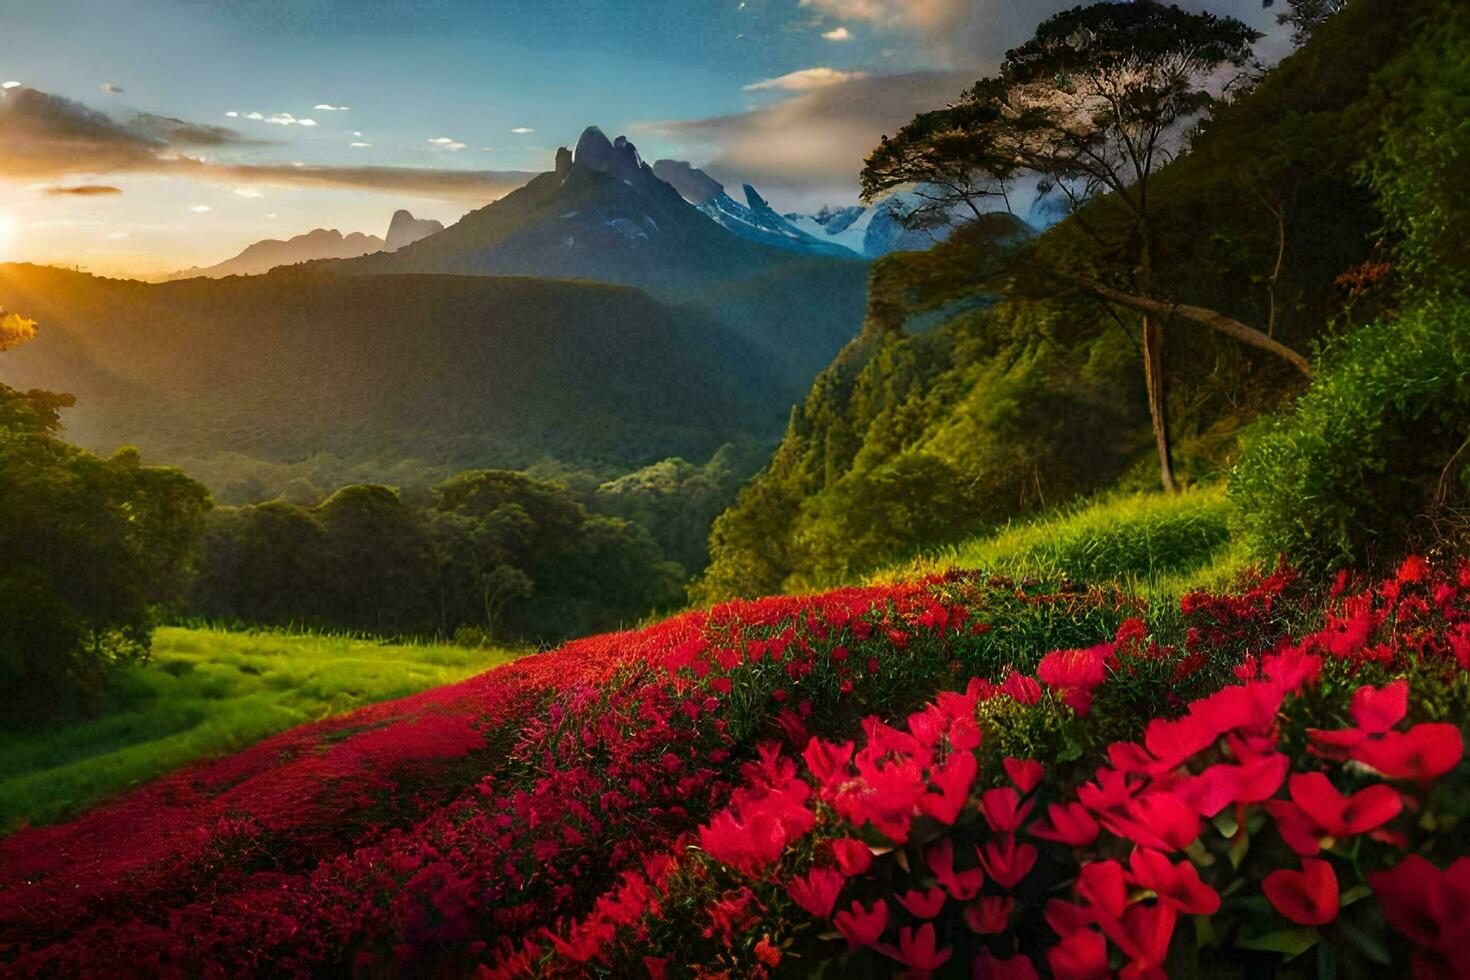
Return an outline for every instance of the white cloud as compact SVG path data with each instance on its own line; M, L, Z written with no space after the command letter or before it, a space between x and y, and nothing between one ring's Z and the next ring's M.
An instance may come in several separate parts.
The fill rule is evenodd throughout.
M7 89L12 89L20 87L23 83L19 81L11 80L0 84L0 88Z
M120 94L125 90L120 86L110 82L104 82L99 85L100 90L105 93Z
M349 144L350 148L370 148L373 144L360 141L356 141Z
M257 111L254 111L247 114L244 118L257 121L265 120L263 114Z
M246 198L261 198L264 196L260 191L250 188L235 188L232 192L239 196Z
M536 132L535 128L525 127L517 127L510 130L511 133L521 135L531 134Z
M826 67L814 67L797 71L744 86L744 92L765 91L807 92L830 86L844 84L866 77L866 72L857 71L849 72Z
M829 41L838 42L844 42L853 40L854 36L844 25L823 33L822 38Z
M238 111L232 111L234 110L225 112L226 117L233 118L239 118L240 114Z
M304 118L297 120L297 124L309 128L314 127L318 125L314 119L308 118Z
M197 204L189 207L188 210L193 213L198 214L203 214L212 211L212 207L204 204Z
M355 137L362 137L364 134L360 131L352 131L351 135Z
M440 137L427 140L427 142L436 146L449 151L457 151L465 149L467 144L449 137Z

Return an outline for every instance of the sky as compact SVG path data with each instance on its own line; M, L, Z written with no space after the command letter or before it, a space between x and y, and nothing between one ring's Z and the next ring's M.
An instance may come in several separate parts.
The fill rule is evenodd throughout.
M781 210L854 203L862 158L884 133L953 98L1069 0L8 0L0 12L0 259L76 265L103 274L150 275L224 260L259 239L288 237L321 227L383 235L396 208L449 223L552 167L556 147L573 144L588 124L633 139L645 159L687 159L729 185L750 181ZM1271 35L1262 45L1268 57L1282 40L1259 0L1182 0L1181 6L1238 16Z

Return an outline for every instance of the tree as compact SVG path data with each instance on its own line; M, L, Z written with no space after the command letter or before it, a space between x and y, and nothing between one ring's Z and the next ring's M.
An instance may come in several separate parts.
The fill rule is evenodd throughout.
M1157 250L1150 203L1150 178L1179 150L1185 126L1214 103L1205 81L1223 68L1244 66L1259 34L1238 20L1190 13L1144 0L1074 8L1042 23L1031 40L1007 53L999 78L983 79L932 122L920 117L875 152L864 175L864 187L876 189L900 178L943 181L947 173L968 168L973 175L968 184L950 177L941 186L1000 190L1021 171L1037 175L1040 192L1064 196L1076 227L1097 240L1100 255L1120 250L1124 259L1108 272L1062 266L1049 270L1096 298L1140 315L1146 386L1163 487L1175 491L1163 377L1164 330L1171 318L1187 319L1281 358L1310 376L1307 360L1262 331L1215 310L1156 295ZM1123 248L1092 223L1093 204L1104 199L1123 210Z
M0 694L14 715L38 715L99 696L111 667L147 657L152 624L159 614L176 610L182 598L199 524L210 503L206 489L175 470L143 466L136 450L124 449L105 460L59 439L60 409L75 403L71 396L36 391L23 393L0 384ZM34 324L12 314L0 318L0 344L12 346L34 334Z
M1305 43L1322 23L1332 16L1340 12L1347 5L1347 0L1287 0L1287 10L1277 14L1277 23L1293 27L1293 43L1298 47ZM1275 0L1262 0L1262 9L1269 9L1275 6Z
M917 205L893 212L905 226L917 229L933 229L952 222L956 213L967 211L977 221L998 199L1009 209L1009 191L1021 165L1008 137L1014 123L1007 111L999 81L988 80L979 83L962 100L941 109L919 114L893 137L883 136L879 146L867 157L861 179L863 200L871 202L894 188L911 187Z

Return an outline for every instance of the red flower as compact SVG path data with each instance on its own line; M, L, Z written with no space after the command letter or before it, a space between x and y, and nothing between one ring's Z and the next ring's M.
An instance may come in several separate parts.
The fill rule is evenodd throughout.
M1196 811L1171 792L1155 791L1128 801L1120 811L1109 811L1099 815L1104 826L1117 835L1127 838L1136 844L1164 851L1183 850L1199 836L1199 818Z
M1022 794L1027 794L1039 784L1044 775L1044 768L1042 764L1034 760L1022 760L1006 756L1003 760L1003 765L1009 777Z
M1036 847L1029 844L1017 845L1014 834L1006 834L987 842L982 849L977 847L976 853L987 876L1003 889L1010 890L1023 880L1035 864L1037 857Z
M1123 975L1145 977L1164 976L1162 969L1177 921L1177 912L1169 905L1136 903L1128 906L1120 922L1114 923L1102 921L1102 928L1132 961L1130 968L1123 971Z
M1422 856L1410 855L1389 871L1368 874L1368 878L1388 923L1419 949L1415 956L1415 977L1464 976L1470 972L1470 858L1461 858L1442 872Z
M1211 766L1198 775L1178 785L1175 791L1190 802L1198 813L1207 817L1213 817L1228 805L1235 803L1243 804L1261 802L1270 798L1278 791L1290 767L1290 758L1280 753L1272 752L1264 755L1246 757L1241 764L1222 763Z
M1086 715L1090 706L1093 690L1103 683L1106 676L1107 660L1114 653L1111 644L1087 649L1054 651L1045 655L1038 665L1036 677L1050 687L1080 716Z
M947 825L953 824L967 801L977 773L977 762L972 752L964 751L950 756L944 765L931 771L931 781L939 793L927 793L917 799L922 812Z
M854 900L850 911L839 911L833 920L835 926L843 935L852 949L873 945L882 934L886 926L888 914L886 903L880 898L871 909L864 909L860 902Z
M1035 679L1024 676L1013 670L1002 683L1000 690L1020 704L1030 705L1035 704L1039 701L1041 693L1041 686Z
M1085 806L1079 803L1055 803L1049 805L1047 821L1034 821L1027 829L1033 836L1075 847L1087 846L1095 840L1100 828Z
M1423 783L1443 775L1457 766L1463 757L1463 739L1458 726L1446 723L1423 723L1415 726L1407 732L1386 732L1381 737L1364 740L1351 750L1351 758L1371 767L1390 779L1412 780Z
M1336 838L1346 838L1374 830L1395 817L1403 807L1398 791L1386 785L1380 784L1368 787L1348 797L1340 793L1322 772L1294 774L1289 781L1289 791L1293 801L1321 830L1322 834Z
M1081 929L1067 935L1047 953L1048 962L1057 980L1106 980L1113 974L1108 966L1106 940L1102 935L1090 929Z
M1193 863L1186 859L1175 866L1165 855L1147 848L1135 848L1130 860L1130 868L1134 882L1140 887L1155 892L1160 901L1185 914L1212 915L1220 907L1220 898L1217 892L1202 882Z
M765 934L755 947L754 951L758 959L764 964L774 968L780 964L782 957L782 951L771 944L769 934Z
M987 935L1005 932L1014 909L1014 900L1008 896L983 896L966 907L963 916L965 924L974 932L981 935Z
M869 846L860 840L849 838L843 838L830 841L834 856L842 873L850 877L861 874L868 870L872 863L873 855Z
M829 917L846 879L843 874L835 870L822 868L813 868L806 878L796 878L787 883L787 893L796 903L812 915L819 918Z
M997 833L1009 834L1015 831L1029 814L1032 807L1031 801L1022 804L1019 794L1012 787L1001 787L984 792L981 797L980 812L991 829Z
M1369 734L1379 734L1388 731L1406 716L1407 708L1408 682L1400 679L1378 690L1369 685L1363 685L1356 690L1350 711L1355 723L1360 730Z
M855 746L852 742L830 743L814 737L810 741L803 753L803 757L811 774L815 777L819 785L826 788L847 777Z
M949 948L940 949L936 947L935 931L933 923L925 923L916 930L906 926L899 929L899 944L897 949L887 944L873 944L876 950L916 971L934 971L950 959L952 952Z
M1271 904L1286 918L1298 924L1312 926L1324 925L1336 919L1339 908L1339 890L1336 875L1331 865L1326 861L1308 858L1303 860L1303 871L1283 869L1271 873L1263 880L1263 889Z
M896 896L898 902L912 915L920 919L933 919L942 909L947 897L944 889L938 886L924 891L912 889L903 894Z
M984 872L979 868L972 869L956 873L953 867L953 844L949 837L945 837L930 847L926 855L926 861L939 882L957 901L967 901L977 894L983 882Z
M1088 901L1098 919L1120 919L1127 904L1127 889L1125 875L1118 861L1109 860L1085 864L1080 871L1076 887L1078 896Z

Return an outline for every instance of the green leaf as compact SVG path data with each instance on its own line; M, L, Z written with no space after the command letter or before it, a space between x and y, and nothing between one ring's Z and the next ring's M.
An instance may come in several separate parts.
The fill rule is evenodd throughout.
M1344 919L1339 919L1335 926L1335 930L1362 953L1367 959L1379 965L1388 966L1392 964L1392 957L1386 946L1375 936Z
M1224 838L1234 838L1240 827L1232 809L1227 808L1219 813L1212 821L1214 825Z
M1344 891L1341 895L1339 903L1341 907L1345 907L1366 897L1372 894L1372 890L1368 885L1360 884Z
M1297 927L1269 933L1260 936L1236 940L1236 945L1245 949L1281 953L1291 957L1297 956L1311 948L1320 940L1321 936L1316 928L1308 927Z

